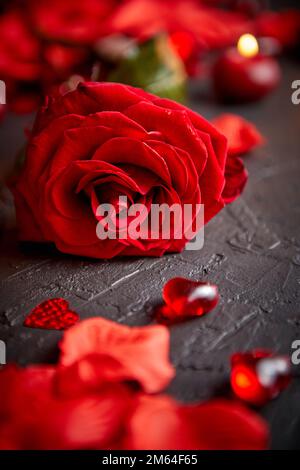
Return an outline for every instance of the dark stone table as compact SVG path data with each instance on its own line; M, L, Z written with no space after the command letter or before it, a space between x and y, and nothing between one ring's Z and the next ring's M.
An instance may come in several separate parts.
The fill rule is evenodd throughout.
M300 337L300 307L299 302L300 268L300 107L291 103L291 82L300 78L300 64L285 61L283 83L278 91L262 103L245 106L222 107L211 102L195 82L191 87L191 107L210 118L224 111L236 112L254 122L267 138L269 144L245 159L250 174L249 183L243 196L212 220L206 228L204 248L200 251L191 251L156 259L122 259L104 262L94 261L67 256L34 246L18 247L14 231L6 232L1 241L0 339L7 343L7 360L25 364L56 360L59 332L26 329L22 325L24 318L33 307L48 297L65 297L82 318L100 315L128 325L145 325L153 322L153 309L161 300L162 286L168 279L178 275L215 282L219 287L222 301L215 310L206 316L171 328L172 346L172 360L177 369L177 376L168 391L177 398L186 401L203 400L224 392L224 385L228 380L230 355L236 351L262 347L291 355L291 343ZM263 409L262 413L270 423L274 449L300 448L300 379L298 378L281 396ZM10 165L14 151L24 142L23 127L30 124L31 117L16 118L9 116L1 127L1 166ZM300 365L294 371L300 378Z

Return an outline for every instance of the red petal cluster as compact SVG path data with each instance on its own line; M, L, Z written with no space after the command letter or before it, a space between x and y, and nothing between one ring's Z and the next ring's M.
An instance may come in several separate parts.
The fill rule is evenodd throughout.
M23 369L12 365L5 366L0 372L0 449L224 449L264 449L268 444L268 430L263 420L242 406L234 402L218 400L198 405L185 406L164 395L150 395L149 393L160 392L173 377L174 371L168 359L169 345L169 332L164 326L153 326L141 328L130 328L99 318L95 318L83 322L67 331L61 343L61 356L57 366L34 366Z
M233 114L223 114L212 121L214 125L221 133L227 137L228 143L228 152L229 156L240 156L244 155L265 143L265 139L254 125L240 116Z
M160 256L167 252L178 252L183 250L188 240L188 230L196 220L199 204L204 204L205 224L229 202L239 196L246 182L246 174L242 162L237 166L232 164L227 154L227 143L225 137L200 115L173 101L159 98L136 88L115 83L98 83L90 82L79 85L76 90L59 97L52 97L38 115L27 151L25 164L17 182L12 189L15 197L18 222L21 240L53 242L60 251L77 255L98 258L112 258L116 256ZM114 237L97 237L97 229L105 227L106 219L98 215L97 210L100 204L110 204L115 208L119 197L126 195L129 210L136 202L146 207L146 227L151 216L153 204L172 206L179 203L183 212L187 203L193 210L187 225L182 229L180 220L173 220L169 237L153 237L149 232L143 237L119 237L116 222ZM131 220L144 227L136 214Z
M264 144L265 140L263 136L259 132L255 126L240 116L232 114L224 114L213 120L214 126L228 139L228 157L225 172L225 177L226 181L223 193L223 197L226 203L228 204L234 201L245 188L248 178L248 174L240 157L260 146Z

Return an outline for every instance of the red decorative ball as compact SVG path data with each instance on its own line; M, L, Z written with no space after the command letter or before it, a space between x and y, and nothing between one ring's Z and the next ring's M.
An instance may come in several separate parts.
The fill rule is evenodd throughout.
M232 48L226 51L217 61L213 69L213 76L214 88L217 96L221 101L240 102L249 102L259 100L269 94L279 85L281 77L281 71L278 62L274 58L260 54L251 58L242 56L237 49Z

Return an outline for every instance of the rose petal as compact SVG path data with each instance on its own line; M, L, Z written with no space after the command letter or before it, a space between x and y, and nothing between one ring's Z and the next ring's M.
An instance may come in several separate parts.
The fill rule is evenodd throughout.
M100 359L103 354L108 355L117 360L128 370L128 376L133 380L138 381L145 390L150 393L156 392L162 389L167 385L174 375L174 371L168 359L169 343L169 334L167 328L160 326L152 326L141 328L130 328L126 326L116 324L110 321L100 318L95 318L87 320L72 328L66 332L60 346L61 350L61 354L60 363L64 366L70 366L75 362L92 354L98 354Z
M224 114L213 120L213 123L218 130L227 137L229 146L228 151L230 156L242 155L247 153L259 146L264 145L265 140L254 125L239 116L232 114Z
M184 406L165 396L152 396L140 395L131 417L128 421L126 433L122 448L132 450L246 450L262 450L267 448L268 442L268 431L266 423L256 414L236 402L223 400L213 400L200 405Z

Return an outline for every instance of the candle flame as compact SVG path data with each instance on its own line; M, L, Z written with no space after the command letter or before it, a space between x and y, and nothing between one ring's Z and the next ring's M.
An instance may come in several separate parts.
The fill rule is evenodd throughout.
M240 37L240 38L237 45L237 48L239 52L243 57L250 58L255 57L259 52L259 47L257 39L252 35L250 34L245 34Z

